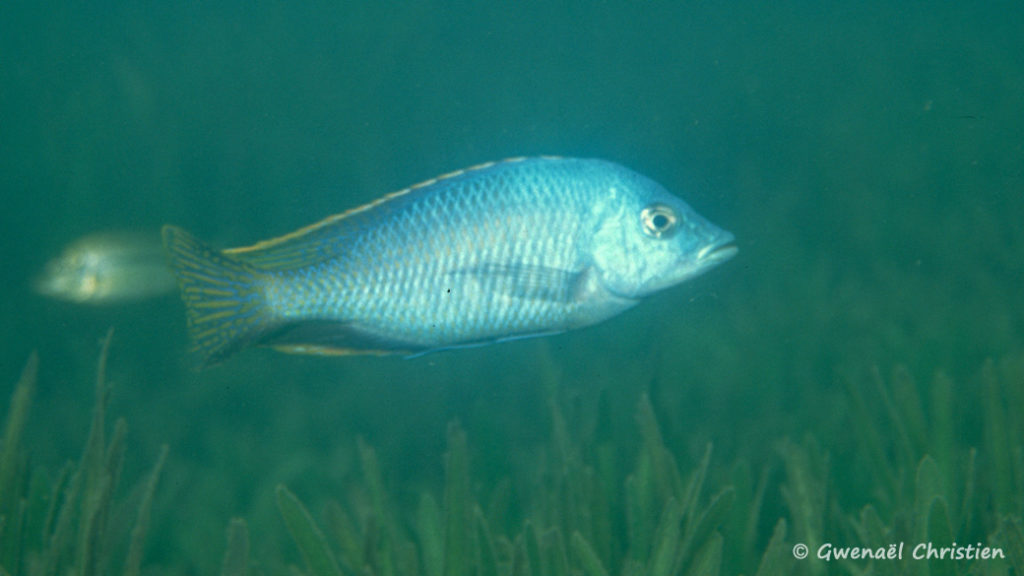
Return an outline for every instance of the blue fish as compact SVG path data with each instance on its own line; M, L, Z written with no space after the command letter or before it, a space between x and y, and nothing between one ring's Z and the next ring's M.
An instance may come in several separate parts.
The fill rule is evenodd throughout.
M215 364L247 346L266 345L291 353L324 354L395 353L412 354L562 332L598 323L633 307L641 298L689 279L734 256L733 235L713 225L657 183L615 163L592 159L533 157L490 163L440 176L288 234L247 247L217 251L178 227L164 226L163 239L186 306L190 336L203 365Z

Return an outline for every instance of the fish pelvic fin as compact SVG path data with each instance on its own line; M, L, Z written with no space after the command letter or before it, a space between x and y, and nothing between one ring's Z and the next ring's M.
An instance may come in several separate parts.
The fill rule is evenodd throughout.
M163 243L179 285L181 296L186 308L188 327L194 352L201 368L215 365L243 348L257 343L274 326L273 315L264 298L261 289L266 273L248 263L210 247L182 229L169 225L162 228Z

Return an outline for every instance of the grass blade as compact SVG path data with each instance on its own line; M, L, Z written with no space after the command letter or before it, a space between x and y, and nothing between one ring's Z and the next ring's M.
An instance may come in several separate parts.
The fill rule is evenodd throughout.
M571 546L579 561L583 569L583 573L592 576L609 576L602 563L597 554L583 536L578 532L574 532L571 538Z
M38 372L38 356L33 352L28 359L12 395L3 436L0 440L0 521L2 525L0 532L0 566L7 567L16 572L19 568L22 549L21 518L18 487L22 473L20 471L22 458L20 444L35 388Z
M668 576L673 573L677 555L677 551L681 544L680 538L681 506L675 499L670 499L665 506L660 522L655 534L648 567L648 573L652 576Z
M690 569L686 573L693 576L718 576L720 572L721 566L723 542L723 538L720 533L715 532L708 539L704 546L696 553Z
M147 482L139 508L136 523L132 531L128 555L122 572L124 576L139 576L144 545L149 523L152 503L157 483L168 454L168 445L163 445L160 454Z
M416 520L416 524L425 576L441 576L444 568L444 529L441 518L441 512L436 500L428 493L424 493L420 500ZM477 514L481 515L478 509Z
M287 528L300 551L312 576L341 576L341 572L328 546L326 539L306 509L292 492L283 485L278 485L276 491L278 506Z
M1002 520L1001 533L1003 545L1006 549L1007 559L1014 570L1014 574L1024 574L1024 531L1022 531L1021 520L1018 518L1011 518L1007 517Z
M786 539L787 527L785 519L780 519L776 525L771 539L763 555L757 571L756 576L783 576L789 574L790 563L788 560L792 557L789 550L786 550Z
M236 518L231 521L227 533L227 548L222 563L221 576L248 576L249 542L247 524L243 519Z
M496 552L493 538L490 532L487 521L478 506L475 511L477 558L477 572L478 576L498 576L499 572Z
M470 534L469 530L470 504L468 466L468 453L465 433L457 423L449 424L448 437L449 450L447 455L445 501L445 507L447 511L445 539L445 576L464 576L469 573Z

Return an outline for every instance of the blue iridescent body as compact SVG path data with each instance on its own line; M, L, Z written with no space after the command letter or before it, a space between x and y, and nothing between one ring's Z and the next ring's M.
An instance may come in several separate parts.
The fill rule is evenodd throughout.
M656 183L613 162L537 156L482 165L431 180L276 239L218 253L180 229L166 226L163 237L185 301L192 339L205 364L215 363L247 345L267 345L297 353L414 353L566 331L602 321L633 306L640 298L688 279L733 256L732 235L708 222Z

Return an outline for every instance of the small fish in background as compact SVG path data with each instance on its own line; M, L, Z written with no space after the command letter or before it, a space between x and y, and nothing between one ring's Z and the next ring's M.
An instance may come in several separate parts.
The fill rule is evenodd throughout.
M600 160L541 157L516 159L487 164L441 176L283 236L247 247L217 251L177 227L164 226L163 239L179 281L194 347L204 365L215 364L249 345L267 345L291 353L323 354L394 353L411 354L557 333L594 324L626 311L642 298L697 276L734 256L733 235L710 223L657 183L620 165Z
M123 303L157 297L173 291L176 286L175 277L169 266L158 233L112 231L95 233L83 237L66 246L59 256L47 263L43 272L34 282L34 288L39 294L73 303L99 305Z

